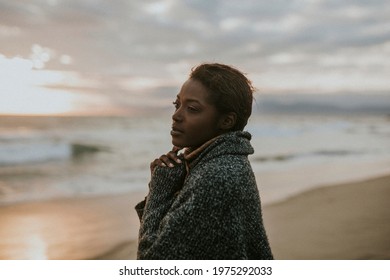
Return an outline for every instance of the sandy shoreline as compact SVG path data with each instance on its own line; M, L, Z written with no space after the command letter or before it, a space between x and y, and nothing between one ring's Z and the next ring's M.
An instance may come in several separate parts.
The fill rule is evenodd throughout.
M388 204L390 196L390 175L382 177L356 182L319 188L297 195L285 201L265 206L263 210L265 223L273 251L276 259L390 259L390 208ZM0 259L134 259L136 254L136 241L139 223L133 207L145 194L124 194L126 195L91 198L69 199L13 205L0 207Z
M276 259L390 259L390 209L389 205L390 197L390 175L378 178L315 189L298 195L282 202L270 205L264 208L264 218L273 251Z
M0 259L91 259L110 251L120 244L136 239L139 225L134 208L135 203L144 197L139 194L127 194L123 195L88 198L66 199L22 204L0 207Z

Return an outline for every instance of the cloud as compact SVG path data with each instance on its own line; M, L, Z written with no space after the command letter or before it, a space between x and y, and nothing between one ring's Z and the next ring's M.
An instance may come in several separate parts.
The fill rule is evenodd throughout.
M8 57L21 57L29 60L34 45L50 51L39 54L39 58L45 69L78 72L81 76L92 77L109 82L115 92L123 90L119 81L153 81L149 87L163 87L176 83L180 84L186 77L191 66L206 61L216 61L235 65L251 76L256 86L268 91L359 91L377 90L390 92L390 86L385 77L390 76L389 46L390 30L388 23L390 11L385 0L363 1L309 0L305 1L293 0L260 1L254 0L233 1L213 0L208 1L186 0L137 1L117 0L113 1L95 0L22 0L16 1L0 0L0 53ZM105 89L96 94L114 94ZM51 55L49 61L44 53ZM133 85L126 90L135 90Z

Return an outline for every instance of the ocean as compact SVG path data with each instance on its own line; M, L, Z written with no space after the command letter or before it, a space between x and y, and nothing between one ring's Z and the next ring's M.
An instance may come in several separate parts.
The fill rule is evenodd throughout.
M134 192L147 192L147 187L150 176L149 163L172 148L170 136L171 117L167 110L155 115L147 114L136 116L94 116L89 117L71 116L62 117L48 116L0 116L0 206L30 201L39 201L57 198L104 195ZM345 103L349 109L342 108L337 100L324 105L324 99L318 99L317 103L303 104L297 99L288 101L280 99L271 99L258 100L251 118L246 128L252 135L252 143L256 152L250 158L264 204L272 203L310 189L326 185L363 179L390 173L390 135L389 98L379 99L377 108L370 103L369 107L356 106L351 108L351 103Z

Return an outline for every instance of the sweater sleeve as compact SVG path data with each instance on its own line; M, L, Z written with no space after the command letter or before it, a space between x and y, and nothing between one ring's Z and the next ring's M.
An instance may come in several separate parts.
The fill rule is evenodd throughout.
M211 181L205 177L199 176L198 178L194 178L184 186L172 205L168 209L163 205L154 205L145 211L143 228L140 232L138 259L231 259L244 258L239 256L240 252L240 243L237 239L241 235L236 235L231 231L233 222L233 227L240 228L240 222L239 216L235 212L233 193L229 191L229 186L225 185L226 179L214 177ZM153 207L158 213L150 213ZM148 201L151 206L152 201Z
M149 197L151 197L153 201L157 201L161 200L166 201L167 198L173 198L173 194L181 188L183 184L184 178L186 173L184 164L176 164L174 168L162 167L157 166L152 174L151 182L150 180L149 185L149 193L144 200L135 205L135 209L140 220L142 222L144 213L146 208L146 203ZM148 208L150 210L150 204Z
M138 254L141 252L146 250L154 244L158 236L163 218L165 217L173 202L175 197L175 193L182 187L185 176L185 168L184 164L174 166L174 168L162 167L156 167L149 184L149 193L145 200L137 204L135 208L140 219L139 243Z

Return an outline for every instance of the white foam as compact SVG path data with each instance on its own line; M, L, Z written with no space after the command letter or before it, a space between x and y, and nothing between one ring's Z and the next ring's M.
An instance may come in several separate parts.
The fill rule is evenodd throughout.
M38 138L34 139L29 139L10 141L0 143L0 165L5 165L22 164L36 162L42 162L50 160L54 160L69 159L72 155L72 149L70 144L66 142L56 140L48 139L41 139Z

